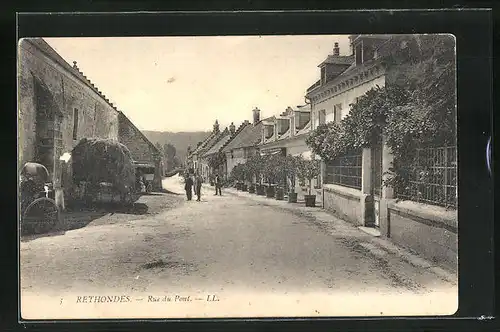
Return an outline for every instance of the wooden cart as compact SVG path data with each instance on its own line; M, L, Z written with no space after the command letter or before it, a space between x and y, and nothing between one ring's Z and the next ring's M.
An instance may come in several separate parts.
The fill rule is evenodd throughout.
M49 180L49 174L46 168L39 163L25 163L21 171L20 178L20 214L21 234L36 234L45 233L53 229L58 223L60 219L60 212L54 199L54 192L52 184Z

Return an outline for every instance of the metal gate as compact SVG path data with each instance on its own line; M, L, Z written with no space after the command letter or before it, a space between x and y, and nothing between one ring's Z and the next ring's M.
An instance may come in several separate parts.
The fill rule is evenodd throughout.
M382 141L381 136L377 136L372 147L371 156L371 185L373 198L374 218L374 226L379 228L380 222L380 218L379 214L380 206L380 198L382 194Z

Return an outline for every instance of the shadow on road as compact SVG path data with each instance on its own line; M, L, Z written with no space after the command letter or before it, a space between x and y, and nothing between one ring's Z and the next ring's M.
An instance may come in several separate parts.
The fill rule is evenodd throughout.
M160 189L159 192L162 193L166 194L179 195L177 196L181 195L182 195L182 194L170 191L166 189ZM157 195L159 194L151 193Z
M82 204L74 204L67 207L67 210L61 213L61 222L52 231L41 234L28 234L21 237L21 242L26 242L43 237L50 237L62 235L67 231L83 228L95 220L103 217L106 215L122 214L137 215L143 215L147 214L149 209L147 204L136 202L127 206L116 203L94 203L90 206L86 206Z

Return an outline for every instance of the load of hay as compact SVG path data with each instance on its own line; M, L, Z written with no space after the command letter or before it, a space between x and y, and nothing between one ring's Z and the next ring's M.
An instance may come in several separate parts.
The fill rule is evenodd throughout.
M126 192L135 186L135 170L131 154L126 146L114 140L109 139L87 138L83 138L74 148L72 152L73 168L73 176L75 183L79 183L83 181L94 184L105 183L111 183L122 192Z

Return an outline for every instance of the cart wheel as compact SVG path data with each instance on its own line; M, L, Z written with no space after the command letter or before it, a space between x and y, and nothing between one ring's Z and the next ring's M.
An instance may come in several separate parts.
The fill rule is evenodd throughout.
M54 200L45 197L37 199L30 204L28 206L24 212L22 220L22 234L38 234L47 232L54 228L60 219L60 213Z

